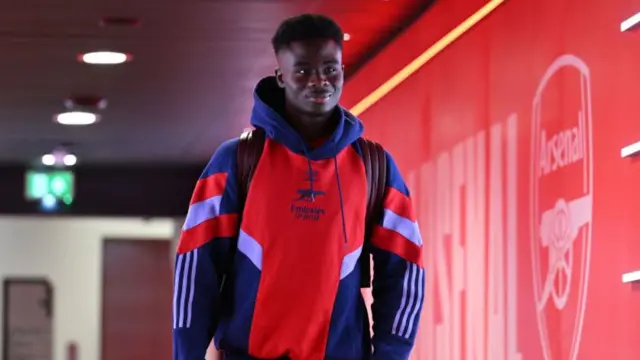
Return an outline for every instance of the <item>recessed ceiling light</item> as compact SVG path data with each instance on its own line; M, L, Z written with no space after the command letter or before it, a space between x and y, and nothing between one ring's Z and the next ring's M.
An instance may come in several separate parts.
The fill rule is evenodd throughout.
M344 33L343 37L344 41L349 41L351 39L351 35L348 33Z
M126 62L131 61L132 57L131 55L119 52L105 51L98 51L96 52L92 52L81 54L79 57L79 61L89 64L98 65L112 65L121 64Z
M60 113L55 116L55 121L62 125L79 126L89 125L93 124L99 120L99 115L90 112L76 111L69 111L71 112Z

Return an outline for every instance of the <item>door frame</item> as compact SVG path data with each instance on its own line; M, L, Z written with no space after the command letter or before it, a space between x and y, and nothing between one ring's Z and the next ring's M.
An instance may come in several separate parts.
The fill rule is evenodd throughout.
M38 277L9 276L3 279L2 292L2 296L3 300L2 305L3 309L2 310L2 357L3 360L8 360L9 356L9 328L8 319L10 311L9 306L9 288L14 284L44 285L47 290L50 299L49 308L49 313L53 322L54 310L54 288L50 280L46 276ZM54 341L55 335L52 328L52 342Z

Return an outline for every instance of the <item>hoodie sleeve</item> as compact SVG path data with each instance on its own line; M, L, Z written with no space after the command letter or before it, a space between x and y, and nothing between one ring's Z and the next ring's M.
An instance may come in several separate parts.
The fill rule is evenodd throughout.
M190 202L186 219L182 229L176 255L174 279L173 310L173 360L203 360L210 344L219 319L219 288L227 266L226 259L238 231L236 161L237 139L222 144L215 153L197 182Z
M408 359L416 337L424 296L424 269L422 261L422 240L408 190L392 157L387 152L387 181L384 202L384 213L380 224L375 226L371 240L373 247L372 251L374 266L372 316L373 314L373 343L374 351L373 360L404 360Z

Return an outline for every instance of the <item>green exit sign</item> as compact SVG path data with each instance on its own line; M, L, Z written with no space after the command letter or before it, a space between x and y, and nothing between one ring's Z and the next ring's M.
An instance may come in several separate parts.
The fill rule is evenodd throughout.
M56 171L28 171L26 174L25 191L25 195L28 200L36 200L44 198L48 196L52 196L63 201L65 204L69 205L73 202L74 194L74 174L70 171L58 170Z

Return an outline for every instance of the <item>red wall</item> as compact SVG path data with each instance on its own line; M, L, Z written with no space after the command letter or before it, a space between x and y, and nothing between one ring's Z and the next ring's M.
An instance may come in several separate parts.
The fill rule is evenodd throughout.
M428 272L428 297L424 308L415 359L457 360L462 359L513 360L640 359L640 287L620 283L622 274L640 267L640 163L619 157L621 147L640 140L640 104L638 93L640 78L640 33L619 33L619 23L640 10L638 0L587 1L569 0L508 0L493 13L362 115L368 136L382 142L395 157L410 186L425 241L425 256ZM480 0L441 0L421 20L348 82L345 94L346 105L352 106L483 4Z

